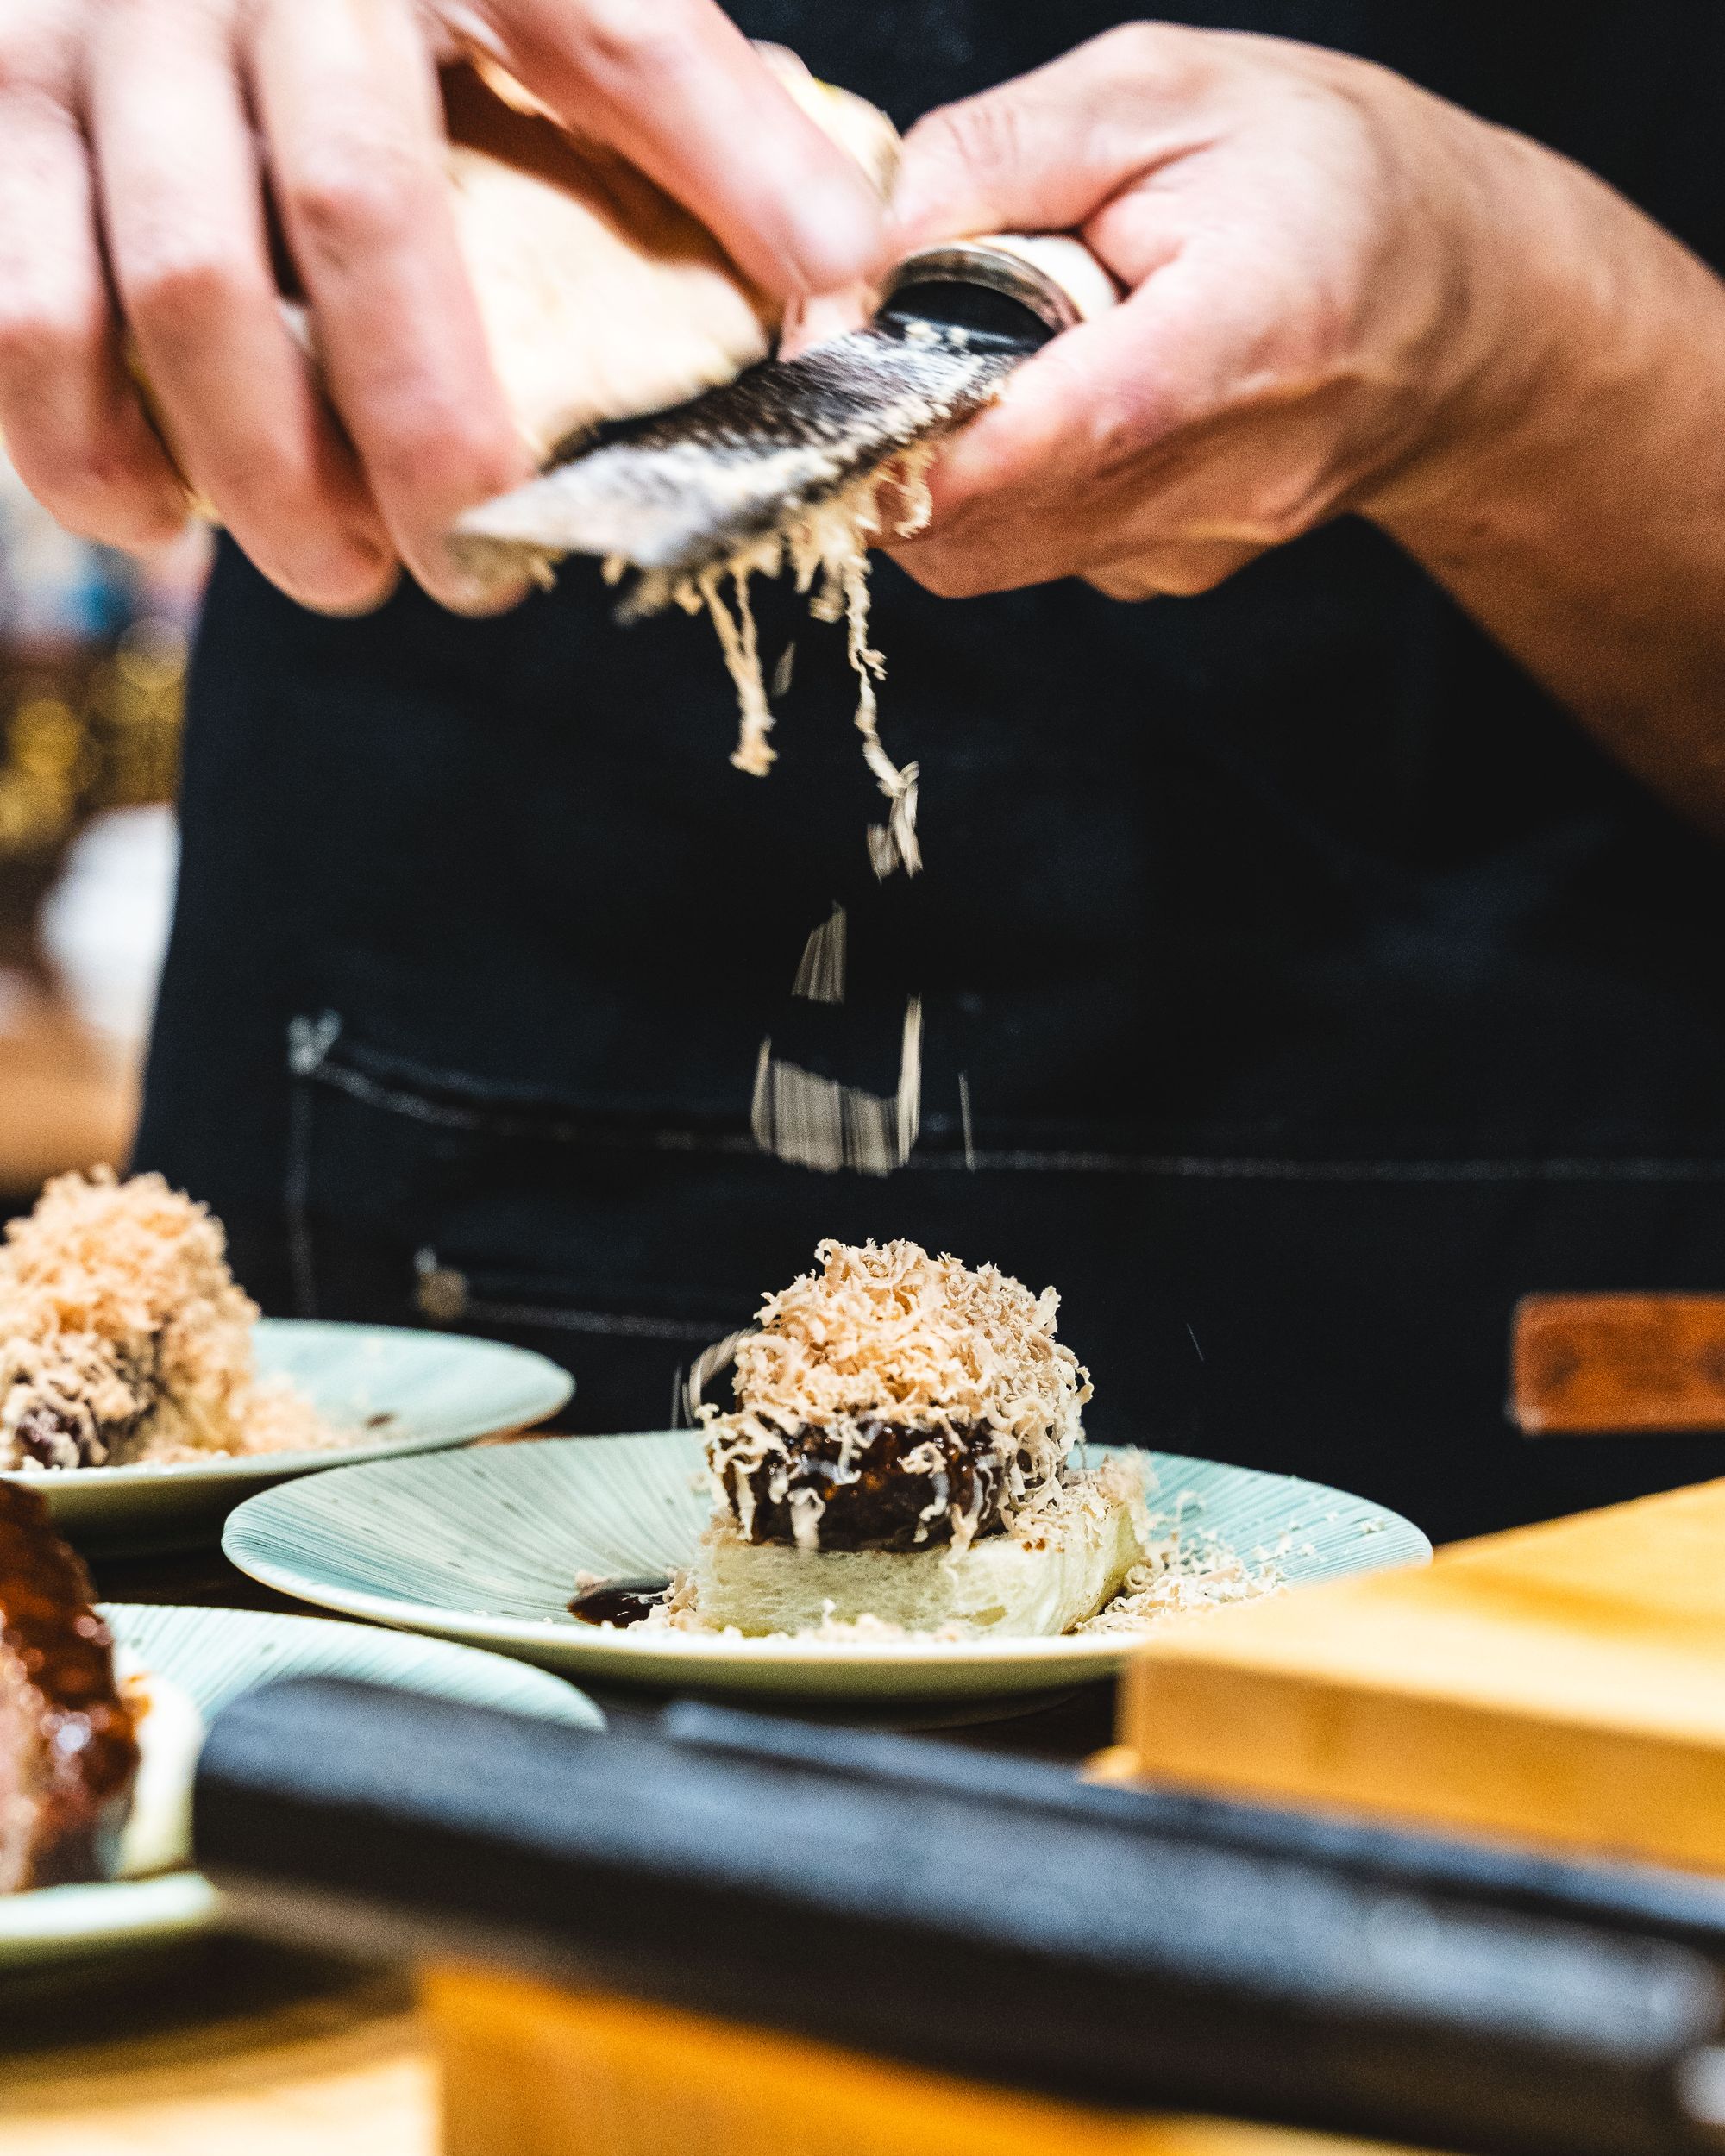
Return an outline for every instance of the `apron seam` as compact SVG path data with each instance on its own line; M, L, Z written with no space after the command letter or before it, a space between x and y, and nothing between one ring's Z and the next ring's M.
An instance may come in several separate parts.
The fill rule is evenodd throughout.
M1703 1183L1725 1181L1725 1156L1558 1154L1466 1157L1299 1157L1228 1153L1145 1153L1123 1150L982 1146L969 1150L914 1149L902 1165L919 1173L1121 1174L1151 1179L1311 1183L1480 1184L1520 1182ZM604 1130L567 1112L542 1115L430 1100L407 1086L392 1084L332 1057L343 1028L339 1016L327 1012L317 1020L298 1017L290 1026L289 1062L299 1094L308 1082L323 1083L367 1106L432 1127L493 1138L529 1139L568 1146L768 1159L750 1132L712 1132L672 1124L643 1125L627 1132ZM291 1149L289 1188L304 1181L310 1164L298 1159L310 1143L297 1118ZM290 1202L289 1236L304 1241L304 1192L298 1190L298 1214ZM303 1270L295 1255L297 1288Z

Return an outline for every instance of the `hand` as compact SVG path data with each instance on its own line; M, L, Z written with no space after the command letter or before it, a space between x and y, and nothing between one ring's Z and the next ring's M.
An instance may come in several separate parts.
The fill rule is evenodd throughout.
M1534 265L1557 230L1533 204L1553 188L1625 208L1609 191L1546 151L1478 121L1382 69L1329 52L1270 39L1138 24L1109 33L1032 75L922 120L906 141L894 210L895 248L994 229L1076 230L1127 290L1117 311L1064 335L1013 377L1004 398L955 439L934 467L930 532L894 551L913 575L939 593L958 597L1076 574L1120 599L1206 591L1257 555L1349 508L1366 511L1512 422L1550 363L1557 325L1539 317Z
M620 152L702 218L750 278L780 298L840 285L873 266L879 210L862 174L802 113L710 0L0 0L0 432L25 483L75 532L125 548L171 537L186 516L185 490L149 423L125 360L129 330L182 473L266 573L307 605L361 611L386 596L402 561L436 598L478 611L518 595L477 586L450 560L442 537L459 512L525 476L525 453L510 421L459 258L442 178L437 64L461 53L493 59L562 122ZM283 325L272 260L272 213L309 302L319 375Z

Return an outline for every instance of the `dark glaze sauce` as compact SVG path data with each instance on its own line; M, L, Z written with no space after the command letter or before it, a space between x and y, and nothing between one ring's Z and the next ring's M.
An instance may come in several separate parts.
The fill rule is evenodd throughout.
M747 1539L753 1543L794 1544L793 1497L809 1492L821 1499L818 1532L821 1550L908 1551L950 1544L953 1537L952 1511L974 1519L978 1536L1000 1532L1006 1481L1003 1463L987 1431L967 1426L950 1431L911 1428L880 1417L862 1420L848 1457L840 1436L830 1430L806 1426L790 1438L790 1461L771 1456L752 1469L733 1462L725 1471L726 1494L737 1520L748 1520ZM905 1466L906 1455L938 1456L938 1471ZM775 1497L773 1486L782 1476L783 1491Z
M567 1606L572 1614L587 1623L623 1627L641 1622L662 1600L670 1582L663 1582L607 1583L574 1596Z
M115 1374L139 1405L130 1417L98 1424L87 1408L81 1417L71 1416L41 1401L25 1410L15 1434L21 1454L39 1466L59 1470L123 1463L129 1442L135 1436L159 1395L153 1368L116 1351L110 1356Z
M139 1757L132 1713L118 1695L114 1675L112 1633L91 1608L92 1586L83 1561L55 1534L43 1499L16 1482L0 1480L0 1648L40 1700L43 1771L28 1885L49 1885L99 1877L102 1842L135 1776Z

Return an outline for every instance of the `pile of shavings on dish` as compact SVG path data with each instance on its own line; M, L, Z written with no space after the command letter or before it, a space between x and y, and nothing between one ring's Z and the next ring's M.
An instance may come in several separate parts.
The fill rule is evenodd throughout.
M1005 1522L1034 1546L1037 1514L1069 1495L1061 1468L1082 1433L1082 1409L1092 1396L1088 1374L1056 1333L1059 1294L1051 1288L1038 1295L991 1264L971 1269L947 1253L934 1257L907 1238L852 1247L829 1238L817 1246L817 1266L762 1302L756 1328L735 1346L736 1408L700 1406L714 1498L749 1531L754 1506L746 1471L788 1458L799 1434L812 1425L861 1440L858 1426L876 1415L919 1431L980 1433L1000 1459L1006 1486ZM819 1547L819 1500L797 1517L796 1542L806 1550ZM956 1515L950 1523L954 1551L968 1549L979 1526L974 1514Z
M1099 1612L1074 1628L1076 1635L1142 1633L1170 1616L1259 1599L1283 1589L1287 1579L1276 1557L1267 1552L1244 1557L1216 1529L1186 1526L1186 1515L1195 1501L1190 1492L1182 1492L1168 1514L1145 1511L1139 1535L1148 1561L1129 1571L1119 1591ZM1146 1490L1154 1480L1147 1465L1142 1470Z
M255 1369L251 1329L258 1309L231 1277L221 1224L154 1173L120 1181L108 1168L51 1181L30 1215L9 1223L0 1254L0 1468L39 1471L138 1463L164 1465L210 1458L329 1447L346 1442L285 1380L260 1377Z

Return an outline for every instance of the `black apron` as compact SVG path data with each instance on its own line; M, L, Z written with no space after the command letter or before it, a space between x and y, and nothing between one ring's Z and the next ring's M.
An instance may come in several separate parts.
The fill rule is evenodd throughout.
M1207 598L1123 607L1075 583L961 604L932 599L884 563L875 579L887 745L921 763L925 874L875 885L862 837L879 805L859 755L840 640L776 590L760 598L765 649L799 645L768 780L730 768L735 707L710 628L679 617L621 630L589 566L500 622L458 622L407 590L373 619L335 623L303 613L223 548L194 665L184 782L185 863L138 1150L227 1220L237 1270L268 1309L491 1331L548 1350L577 1375L576 1428L662 1426L682 1364L808 1262L818 1238L906 1235L1063 1291L1063 1332L1095 1373L1091 1432L1303 1473L1359 1489L1449 1537L1725 1470L1725 1445L1705 1439L1523 1443L1502 1413L1511 1306L1527 1289L1725 1285L1725 1010L1722 857L1618 771L1383 536L1346 520L1264 560ZM1572 7L1555 42L1534 5L1268 0L1182 14L1364 52L1592 164L1714 260L1725 260L1725 183L1711 103L1725 72L1725 13L1712 0ZM1042 61L1113 19L1107 7L761 0L737 13L900 119ZM759 1044L886 1089L910 990L926 1008L924 1138L906 1169L885 1181L787 1168L753 1148L747 1111ZM852 996L840 1014L790 1002L802 941L837 899L851 910Z

